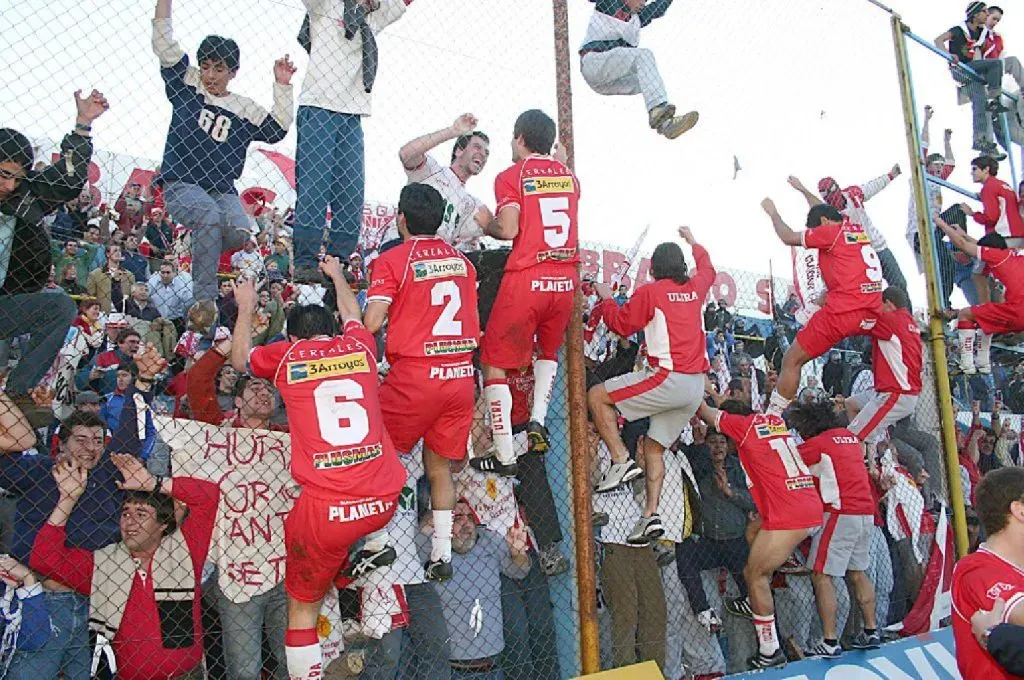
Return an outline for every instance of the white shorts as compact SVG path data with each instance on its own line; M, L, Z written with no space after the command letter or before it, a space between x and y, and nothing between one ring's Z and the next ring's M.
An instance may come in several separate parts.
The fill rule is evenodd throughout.
M635 421L646 417L651 418L647 436L667 448L673 444L696 411L704 397L705 378L704 374L686 374L659 369L655 370L648 369L610 378L603 385L622 416L629 421Z
M919 395L892 393L878 393L872 390L866 390L847 399L847 403L852 403L860 412L850 423L849 428L859 439L869 444L874 444L884 439L887 428L906 417L912 415L915 411Z
M865 571L869 565L870 559L869 549L874 525L874 515L853 515L837 514L825 512L823 525L812 534L812 541L806 566L816 572L836 577L842 577L849 571Z

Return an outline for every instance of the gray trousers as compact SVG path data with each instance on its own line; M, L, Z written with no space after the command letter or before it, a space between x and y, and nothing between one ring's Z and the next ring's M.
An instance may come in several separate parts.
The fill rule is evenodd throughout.
M989 143L993 142L993 128L990 114L986 109L988 98L987 88L998 87L1001 83L1004 67L1002 61L997 59L984 59L970 61L968 66L986 81L981 82L968 75L961 69L953 68L953 78L964 87L964 92L970 101L972 108L973 132L973 140L976 146L979 142Z
M231 602L217 587L217 607L221 622L225 660L228 680L261 680L263 667L262 650L263 631L266 631L270 648L277 661L276 680L287 680L288 676L285 654L285 634L287 626L287 599L282 582L270 590L241 603Z
M194 184L173 181L165 183L164 200L168 211L175 219L191 229L193 287L196 300L216 300L218 292L217 270L220 256L225 251L240 248L251 235L249 217L244 211L237 193L223 194L209 192Z
M0 296L0 339L10 339L29 332L31 336L22 352L17 367L10 373L6 386L7 394L13 396L25 395L40 382L45 374L53 365L65 341L69 327L76 314L76 305L69 296L49 293L28 293Z

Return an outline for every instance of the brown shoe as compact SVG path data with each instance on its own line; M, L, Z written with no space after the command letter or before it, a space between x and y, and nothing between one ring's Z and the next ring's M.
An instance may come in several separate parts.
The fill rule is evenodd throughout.
M684 115L675 117L663 123L658 129L658 133L669 139L674 139L678 137L695 126L699 119L699 115L697 111L692 111Z
M666 122L672 119L675 114L676 108L673 104L663 103L656 106L649 111L649 123L651 128L657 130Z

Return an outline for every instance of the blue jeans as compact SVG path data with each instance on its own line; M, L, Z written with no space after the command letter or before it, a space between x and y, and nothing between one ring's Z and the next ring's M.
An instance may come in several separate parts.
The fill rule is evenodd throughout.
M262 649L263 630L266 630L270 649L278 661L276 680L287 680L288 676L285 654L285 633L287 625L287 601L283 584L279 584L270 590L241 603L232 602L217 587L217 608L220 616L228 680L260 680L263 666Z
M410 616L409 627L392 630L381 639L369 642L364 659L364 669L360 676L361 680L411 680L445 678L450 673L448 635L440 599L431 583L404 586Z
M994 88L1000 85L1003 73L1003 65L1000 59L971 60L968 64L986 82L980 82L959 68L953 68L953 78L964 87L972 106L973 138L975 146L980 142L989 143L993 142L993 127L990 113L985 109L988 99L987 88Z
M16 652L6 678L10 680L55 680L62 673L65 680L90 680L92 652L89 643L88 625L89 601L87 597L71 592L46 592L45 597L51 621L51 636L42 648L33 652Z
M249 218L243 209L238 195L208 192L197 185L178 181L170 181L165 184L164 198L168 211L177 220L192 230L192 271L195 300L216 300L218 295L217 271L221 254L226 251L240 248L251 235Z
M508 680L558 680L562 677L559 669L553 612L547 579L541 571L536 554L532 554L532 567L524 580L517 580L501 575L501 593L505 646L499 658Z
M326 224L327 207L331 207L332 219L327 244L328 254L346 258L355 250L361 230L365 179L363 132L360 115L339 113L315 107L300 106L297 114L296 195L294 238L294 263L296 267L315 267Z

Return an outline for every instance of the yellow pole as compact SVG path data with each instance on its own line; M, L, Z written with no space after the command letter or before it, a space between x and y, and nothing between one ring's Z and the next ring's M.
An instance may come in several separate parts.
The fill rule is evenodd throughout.
M926 189L921 160L922 154L917 128L908 58L904 33L906 28L899 16L894 14L891 19L892 32L910 162L912 185L918 222L918 233L927 284L930 324L928 340L931 344L935 371L936 390L942 428L942 438L946 459L948 495L953 512L953 526L958 557L962 557L967 553L968 542L965 507L961 484L956 431L945 346L944 323L941 300L941 286L933 255L935 246L930 222Z
M601 672L596 600L596 560L593 529L584 360L583 356L582 295L578 289L575 296L574 311L566 336L566 346L570 442L577 593L581 671L583 675ZM570 56L567 0L553 0L553 7L559 140L565 147L570 167L574 166Z

